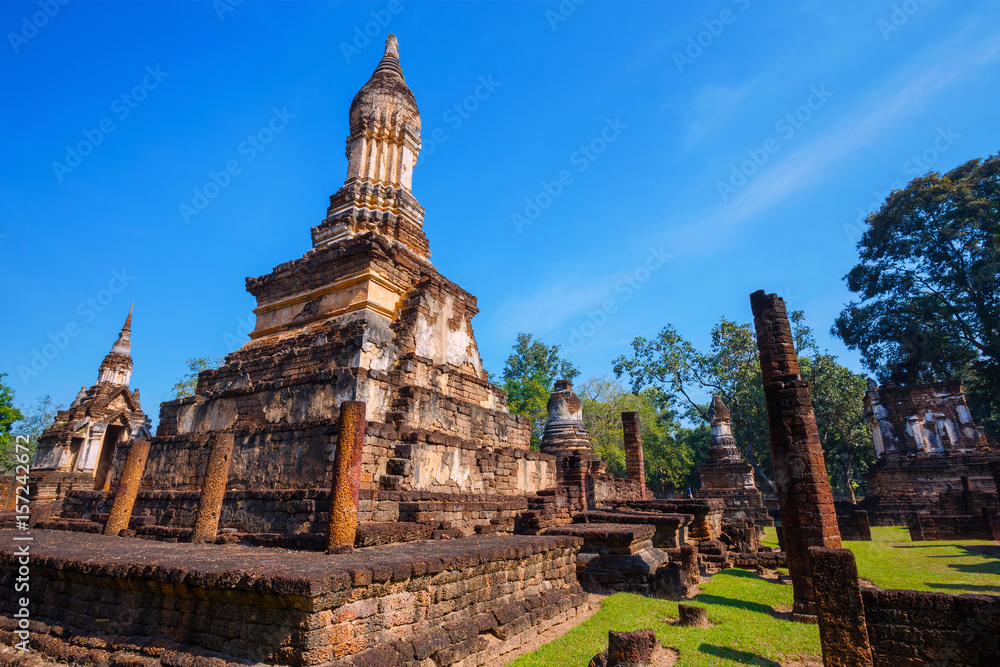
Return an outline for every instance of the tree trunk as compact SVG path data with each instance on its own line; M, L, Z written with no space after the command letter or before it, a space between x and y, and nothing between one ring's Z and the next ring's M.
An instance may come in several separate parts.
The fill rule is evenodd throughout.
M765 475L757 463L753 454L750 446L748 446L740 453L744 459L753 469L757 476L765 482L771 493L777 495L777 488L774 482Z
M857 503L856 498L850 476L851 470L853 466L854 453L853 452L848 456L843 468L843 476L844 484L847 500L853 504Z

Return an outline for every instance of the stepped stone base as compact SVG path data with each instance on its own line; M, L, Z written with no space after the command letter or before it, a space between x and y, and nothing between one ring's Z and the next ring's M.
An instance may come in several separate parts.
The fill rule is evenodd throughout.
M583 544L576 560L577 578L584 590L595 593L631 592L646 595L653 594L655 586L654 576L658 568L668 562L669 554L653 546L654 526L604 523L576 523L570 525L548 529L545 535L558 535L582 538Z
M304 667L323 664L398 664L394 662L335 662L391 646L405 665L417 659L421 665L482 665L517 648L524 631L541 632L589 611L592 603L575 582L576 554L582 540L564 536L497 536L375 547L337 556L263 548L151 542L74 532L33 530L30 605L35 623L31 646L53 662L102 664L114 652L124 652L125 662L143 666L188 664L196 656L214 657L212 664L257 662ZM0 612L7 617L0 638L10 644L17 559L10 530L0 532Z

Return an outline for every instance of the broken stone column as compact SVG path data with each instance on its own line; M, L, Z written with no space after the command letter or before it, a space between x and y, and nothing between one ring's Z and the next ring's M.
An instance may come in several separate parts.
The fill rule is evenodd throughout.
M638 412L621 412L622 416L626 470L626 478L639 484L642 500L647 498L644 465L644 457L642 441L640 416Z
M120 480L115 495L112 508L105 524L103 535L118 536L122 530L128 527L149 453L150 443L149 439L138 439L131 442Z
M818 603L818 619L824 663L827 667L873 667L873 658L867 628L864 605L854 555L850 550L810 547L808 551L813 573L813 581Z
M340 407L339 432L333 467L333 475L330 499L329 522L326 547L328 553L346 553L352 550L355 542L358 516L359 497L362 467L362 452L364 443L366 426L366 403L361 401L344 401Z
M814 621L817 612L808 547L841 548L841 542L834 503L807 382L801 378L792 332L783 300L774 294L767 295L761 290L750 296L758 345L770 434L772 458L789 569L794 588L793 620Z
M683 545L680 549L680 559L681 565L684 571L693 582L697 583L700 579L700 572L698 550L692 545Z
M195 524L191 537L191 542L200 543L210 541L216 537L229 474L234 444L233 432L217 432L212 436L208 460L201 490Z
M589 667L650 667L663 664L673 664L668 659L670 655L657 639L653 629L642 629L631 632L621 632L609 631L609 648L596 656L589 662Z
M704 608L681 604L682 605L678 605L679 613L679 625L686 627L695 627L702 628L709 627L709 623L707 615L707 610Z

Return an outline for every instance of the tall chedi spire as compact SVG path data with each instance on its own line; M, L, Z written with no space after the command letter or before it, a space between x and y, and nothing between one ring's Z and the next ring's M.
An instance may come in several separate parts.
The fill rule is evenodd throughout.
M131 344L130 340L132 315L134 307L133 303L121 332L110 352L104 359L99 368L98 384L106 383L128 387L130 381L133 365L131 354Z
M348 169L344 185L332 196L325 220L312 230L314 248L369 232L373 232L405 246L422 258L430 258L428 242L422 228L424 211L412 193L412 174L421 145L419 112L413 94L404 81L399 61L398 45L395 35L388 35L383 58L369 80L355 96L349 111L350 134L347 140Z

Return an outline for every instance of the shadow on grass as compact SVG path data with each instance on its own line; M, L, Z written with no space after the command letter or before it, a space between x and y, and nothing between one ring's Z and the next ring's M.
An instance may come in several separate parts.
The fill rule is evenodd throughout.
M784 620L789 620L789 614L776 611L773 607L759 603L709 594L701 594L695 597L695 601L706 604L713 604L735 608L769 615L777 619Z
M925 582L925 586L934 589L942 589L959 590L964 592L975 591L990 594L1000 594L1000 586L977 585L969 584L945 584L930 582Z
M781 667L778 663L757 654L724 647L702 643L697 650L702 653L726 659L741 664L758 666L759 667Z

